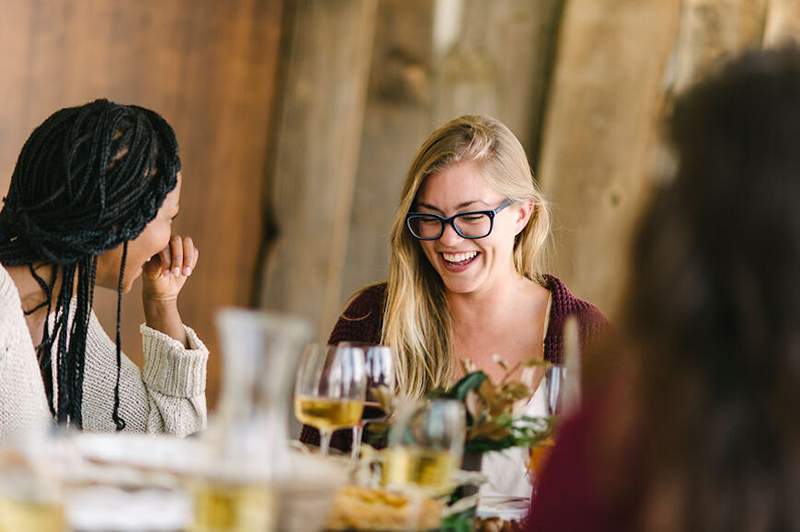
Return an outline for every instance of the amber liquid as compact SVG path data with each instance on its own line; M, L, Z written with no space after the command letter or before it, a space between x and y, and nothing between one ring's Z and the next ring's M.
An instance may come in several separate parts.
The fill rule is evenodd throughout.
M534 478L536 478L541 475L545 463L549 457L555 444L555 440L550 436L539 443L537 446L530 449L529 462L528 467Z
M447 451L441 450L422 449L415 447L395 447L383 452L382 481L384 485L411 485L438 490L448 487L453 473L457 466L455 457Z
M63 507L59 504L54 504L26 502L0 497L0 532L34 531L39 532L59 532L67 530L66 520L64 514Z
M360 421L364 408L364 401L358 400L331 399L305 396L299 396L295 402L295 416L303 423L325 431L354 426Z
M203 481L196 484L193 489L194 521L190 531L195 532L265 532L275 530L276 507L274 491L265 485L234 484L211 481Z

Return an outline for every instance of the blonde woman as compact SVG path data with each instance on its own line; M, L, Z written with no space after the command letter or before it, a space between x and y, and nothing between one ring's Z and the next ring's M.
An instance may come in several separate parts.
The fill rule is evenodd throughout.
M333 330L329 342L352 341L387 344L396 352L398 394L417 397L436 387L446 387L459 377L459 359L469 359L494 378L501 369L491 359L497 353L511 364L534 357L557 362L561 356L561 332L567 316L577 316L584 344L607 323L596 307L573 296L562 282L542 270L550 231L550 218L547 203L535 184L524 150L515 135L501 122L485 116L461 116L439 127L421 146L410 168L392 230L389 282L368 287L355 295ZM349 448L349 434L340 431L332 445ZM306 427L303 434L304 441L316 441L316 430Z

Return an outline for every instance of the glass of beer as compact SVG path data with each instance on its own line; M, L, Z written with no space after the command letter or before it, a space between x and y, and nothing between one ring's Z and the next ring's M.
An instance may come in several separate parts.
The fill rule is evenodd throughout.
M346 345L328 346L313 344L307 348L297 374L295 388L295 414L299 421L316 428L320 431L320 453L324 455L328 453L331 436L335 430L353 427L360 423L364 408L367 379L366 381L365 353L363 349Z
M437 494L446 491L450 486L453 474L461 462L465 438L465 411L461 401L437 399L428 401L414 401L403 404L398 411L396 421L389 433L389 447L383 452L382 473L382 482L385 486L401 488L411 486Z

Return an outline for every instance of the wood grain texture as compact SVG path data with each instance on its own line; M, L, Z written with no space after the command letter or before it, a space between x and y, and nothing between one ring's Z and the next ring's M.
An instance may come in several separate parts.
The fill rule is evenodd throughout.
M281 0L243 0L223 3L212 0L179 0L126 2L47 0L8 0L0 4L0 44L3 54L0 58L0 99L0 188L5 192L18 152L32 129L56 109L104 96L122 103L135 103L158 110L175 128L181 148L184 178L180 216L176 221L176 232L192 235L201 251L200 264L181 295L180 306L184 321L194 327L213 351L209 364L209 400L213 403L218 387L221 362L213 319L217 307L249 304L261 229L261 198L281 26L282 4ZM141 361L141 343L137 327L143 320L138 283L133 292L124 297L123 347L133 360ZM99 289L94 307L113 338L115 293Z
M432 128L432 97L431 93L433 52L432 47L433 3L427 0L385 0L379 3L378 17L359 158L350 219L345 271L343 276L340 303L366 284L386 280L388 265L390 232L408 167L419 145Z
M359 154L377 8L375 0L330 0L326 1L300 0L293 3L293 18L284 84L277 126L276 146L270 174L270 198L275 208L281 228L281 236L268 269L262 302L265 307L292 313L310 319L324 340L340 310L342 276L345 266L355 178Z
M640 209L650 187L647 172L663 104L666 66L676 39L680 14L680 1L641 2L637 0L571 0L567 5L561 27L556 70L547 112L540 179L553 206L556 244L555 270L578 295L598 304L603 311L613 317L627 274L628 242Z
M545 95L550 82L550 71L555 51L555 39L564 0L498 0L490 2L479 0L464 0L462 19L457 39L449 48L439 51L436 66L434 121L436 125L463 114L488 114L501 120L515 132L531 157L535 157L538 147L538 132L541 125Z
M686 0L683 5L678 42L675 49L674 62L674 91L680 92L707 73L726 58L744 49L760 47L766 14L767 0Z
M777 46L789 42L793 42L797 43L800 39L800 1L796 0L768 0L767 18L766 21L763 41L765 46Z

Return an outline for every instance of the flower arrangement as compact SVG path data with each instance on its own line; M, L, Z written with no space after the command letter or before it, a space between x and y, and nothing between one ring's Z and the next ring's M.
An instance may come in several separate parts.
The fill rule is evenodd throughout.
M467 413L467 429L465 447L465 453L481 454L491 451L498 451L514 447L534 447L553 434L553 419L546 417L535 417L515 413L515 405L529 401L535 392L538 381L523 378L526 368L540 368L545 369L551 364L538 359L530 359L510 367L501 357L496 356L492 359L505 371L499 382L494 382L485 372L475 369L471 363L462 361L462 368L464 376L449 389L432 392L431 397L455 399L463 402Z

